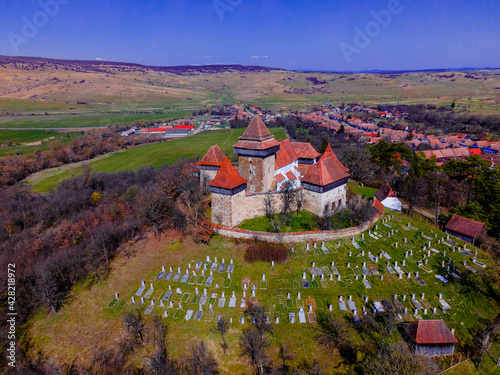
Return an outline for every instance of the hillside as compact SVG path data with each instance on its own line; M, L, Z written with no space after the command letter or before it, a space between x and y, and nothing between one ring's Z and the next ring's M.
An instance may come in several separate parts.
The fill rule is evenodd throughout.
M136 110L156 112L167 112L174 109L194 109L214 104L242 102L248 102L274 108L299 108L310 101L361 101L369 104L392 102L415 103L438 103L452 100L472 104L473 109L498 110L494 105L500 90L500 72L496 70L444 72L431 71L392 73L343 73L297 72L257 66L225 65L165 67L151 67L135 64L95 61L56 60L27 57L12 57L0 56L0 98L9 99L0 101L0 126L13 127L11 115L34 114L51 115L57 113L87 114L92 113L104 115L112 111L127 111Z

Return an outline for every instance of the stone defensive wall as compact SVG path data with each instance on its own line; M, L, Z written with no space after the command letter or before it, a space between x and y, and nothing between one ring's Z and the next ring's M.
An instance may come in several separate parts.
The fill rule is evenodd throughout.
M228 227L216 224L213 224L215 232L223 236L238 239L255 240L276 243L289 243L312 242L318 242L329 241L347 237L351 237L362 233L370 228L383 215L383 206L381 207L376 205L377 213L369 220L358 226L338 230L318 231L297 232L283 233L275 233L255 231L250 231L242 229Z

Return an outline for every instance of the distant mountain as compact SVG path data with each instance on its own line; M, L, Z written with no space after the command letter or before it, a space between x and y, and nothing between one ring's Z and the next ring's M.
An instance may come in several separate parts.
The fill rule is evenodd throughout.
M94 60L71 60L55 59L35 57L26 57L4 56L0 55L0 66L20 69L25 70L63 70L81 72L89 72L89 71L110 73L111 72L145 72L149 71L164 72L179 75L197 75L202 73L206 74L235 73L239 72L244 73L256 72L257 73L283 70L275 68L258 66L228 65L208 65L176 66L147 66L139 64Z

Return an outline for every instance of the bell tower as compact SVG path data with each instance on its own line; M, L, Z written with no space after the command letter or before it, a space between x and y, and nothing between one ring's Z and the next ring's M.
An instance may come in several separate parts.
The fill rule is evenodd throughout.
M239 172L242 177L248 181L247 193L258 193L267 192L271 189L274 177L276 152L280 149L280 144L274 138L260 118L257 114L252 120L247 128L237 143L233 145L234 153L239 154Z

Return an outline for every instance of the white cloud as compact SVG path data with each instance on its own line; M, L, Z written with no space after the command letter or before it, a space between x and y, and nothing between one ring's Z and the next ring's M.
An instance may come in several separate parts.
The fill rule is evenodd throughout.
M256 59L259 57L257 56L252 56L249 58Z

